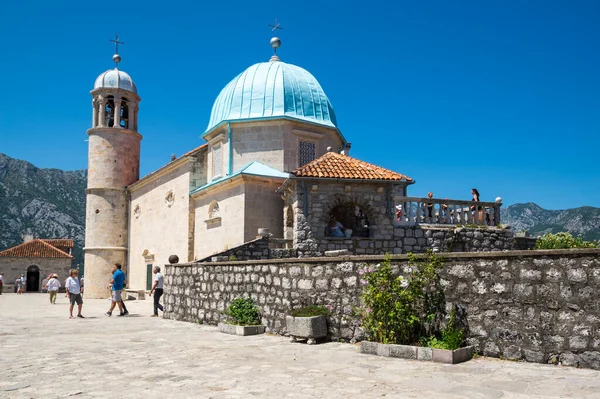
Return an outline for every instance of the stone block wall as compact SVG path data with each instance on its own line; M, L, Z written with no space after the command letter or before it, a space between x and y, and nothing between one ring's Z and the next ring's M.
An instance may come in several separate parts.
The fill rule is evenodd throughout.
M226 261L230 259L238 261L272 259L294 258L297 256L297 252L292 249L285 249L269 248L269 237L261 237L233 248L212 255L198 261L199 262L209 262L215 259L215 260Z
M448 307L455 304L465 310L469 341L483 355L545 363L559 362L566 365L600 369L600 249L580 250L524 251L444 254L445 264L441 275ZM328 318L330 339L364 339L362 332L351 317L353 307L358 306L361 289L359 270L365 266L382 262L383 256L351 256L340 258L303 258L297 259L167 265L165 299L167 306L166 318L215 324L222 318L222 311L238 296L250 296L261 309L264 323L270 332L286 334L285 317L292 309L308 304L332 305L332 313ZM392 262L398 272L408 265L407 255L393 255Z
M326 251L335 250L347 250L354 254L401 254L410 252L417 253L422 253L429 249L438 252L479 252L513 250L513 233L509 230L494 228L466 228L444 227L430 227L420 226L406 227L401 226L393 228L393 238L341 238L325 237L315 239L317 251L301 251L300 254L304 256L322 256Z

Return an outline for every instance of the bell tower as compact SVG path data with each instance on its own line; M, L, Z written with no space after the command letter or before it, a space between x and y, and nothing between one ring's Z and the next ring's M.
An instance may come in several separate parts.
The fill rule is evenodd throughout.
M128 236L128 196L126 187L139 179L140 151L140 144L142 137L138 132L138 105L140 101L135 84L128 74L118 69L121 58L118 53L119 38L117 34L116 40L110 40L116 44L116 52L113 58L116 67L103 73L96 79L94 88L91 92L93 109L92 126L87 132L89 140L88 157L88 184L86 192L86 231L84 252L85 260L85 281L84 294L86 298L108 298L110 294L108 289L113 265L119 262L126 271Z

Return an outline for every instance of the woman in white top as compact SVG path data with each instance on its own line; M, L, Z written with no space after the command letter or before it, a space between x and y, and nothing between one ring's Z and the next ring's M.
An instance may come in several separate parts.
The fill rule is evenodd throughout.
M56 299L58 291L61 285L57 274L52 274L51 278L50 279L47 284L47 288L49 295L51 304L55 304Z

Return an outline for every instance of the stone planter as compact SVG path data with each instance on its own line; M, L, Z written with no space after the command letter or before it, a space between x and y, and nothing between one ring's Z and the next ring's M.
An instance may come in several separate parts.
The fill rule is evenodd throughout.
M473 347L469 346L453 350L438 349L406 345L384 344L366 341L361 341L360 346L360 353L389 357L437 362L441 363L452 364L462 363L471 359L473 352Z
M300 317L286 316L286 322L287 332L289 333L291 342L295 342L298 340L307 340L307 344L315 344L317 338L322 338L327 336L327 321L326 316L320 315L321 316L305 317Z
M229 334L243 336L263 334L265 331L265 326L257 325L243 326L225 323L218 323L218 331Z

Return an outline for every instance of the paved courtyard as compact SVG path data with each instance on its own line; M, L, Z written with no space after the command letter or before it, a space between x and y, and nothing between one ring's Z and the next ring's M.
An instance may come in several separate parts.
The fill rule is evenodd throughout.
M249 337L230 336L217 332L215 327L151 318L151 301L129 301L130 318L104 317L109 300L87 300L84 305L85 319L69 319L66 298L61 294L56 305L49 305L46 294L0 295L0 398L48 398L73 396L77 398L168 398L172 397L223 398L340 398L377 397L400 398L600 398L600 371L504 361L486 358L480 358L455 366L361 355L354 345L335 343L317 345L291 344L286 338L268 335Z

